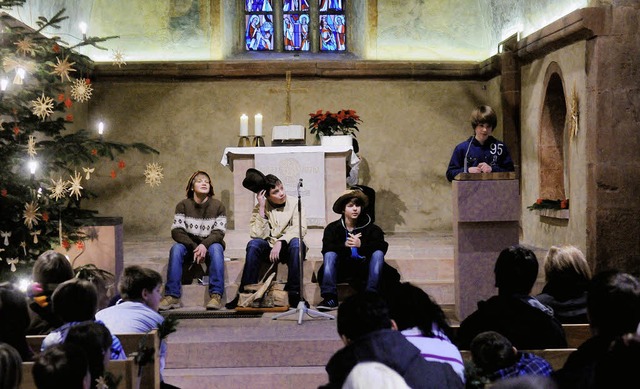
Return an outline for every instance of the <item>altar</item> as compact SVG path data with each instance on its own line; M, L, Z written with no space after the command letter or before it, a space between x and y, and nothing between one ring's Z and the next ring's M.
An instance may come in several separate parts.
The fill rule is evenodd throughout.
M352 151L352 146L296 146L288 147L280 146L278 147L229 147L224 150L221 163L233 172L233 217L235 230L248 230L250 218L255 202L255 194L243 187L242 183L247 169L256 168L265 174L274 174L282 181L288 196L298 197L297 186L301 178L303 183L300 192L303 209L309 227L322 227L340 217L332 211L333 202L346 190L346 163L355 164L358 158Z

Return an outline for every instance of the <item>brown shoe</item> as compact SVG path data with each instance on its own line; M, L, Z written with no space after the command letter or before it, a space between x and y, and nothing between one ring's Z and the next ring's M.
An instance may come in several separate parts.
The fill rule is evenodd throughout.
M206 305L206 309L209 310L217 310L221 309L222 305L222 300L221 302L222 296L219 294L215 293L210 295L210 300Z
M171 296L169 295L165 295L160 302L159 306L159 310L161 311L173 309L182 307L181 299L178 297Z

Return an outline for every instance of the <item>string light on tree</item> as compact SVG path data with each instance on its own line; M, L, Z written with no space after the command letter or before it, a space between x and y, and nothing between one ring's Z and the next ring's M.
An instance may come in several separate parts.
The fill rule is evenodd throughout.
M101 137L103 135L104 131L104 124L103 122L99 122L98 125L98 133Z

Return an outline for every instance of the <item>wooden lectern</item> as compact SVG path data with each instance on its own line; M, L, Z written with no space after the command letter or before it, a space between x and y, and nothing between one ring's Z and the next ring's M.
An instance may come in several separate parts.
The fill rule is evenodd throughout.
M518 181L514 172L502 173L460 173L452 183L454 247L454 270L456 313L460 321L476 310L478 301L487 299L497 293L495 286L494 265L499 253L505 248L519 243L519 224L521 205Z

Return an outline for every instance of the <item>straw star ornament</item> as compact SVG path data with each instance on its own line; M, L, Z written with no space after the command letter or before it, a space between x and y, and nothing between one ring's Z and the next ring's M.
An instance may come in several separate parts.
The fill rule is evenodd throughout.
M44 95L44 91L41 96L35 100L31 101L31 105L33 114L41 118L42 121L53 113L54 104L53 103L53 99Z
M75 196L77 201L81 195L80 191L84 188L80 185L81 183L82 178L81 174L76 171L75 171L73 176L71 176L71 180L69 182L69 186L68 191L70 196Z
M68 55L62 62L58 56L57 59L57 64L53 64L52 62L48 62L49 65L53 67L53 69L49 74L54 74L60 76L61 82L64 82L65 77L68 81L72 81L70 79L69 73L77 71L71 66L76 62L69 62Z
M65 197L65 194L67 190L67 182L63 181L62 178L59 178L58 181L51 179L53 186L49 187L49 189L51 193L49 197L56 200L56 201L60 199Z

